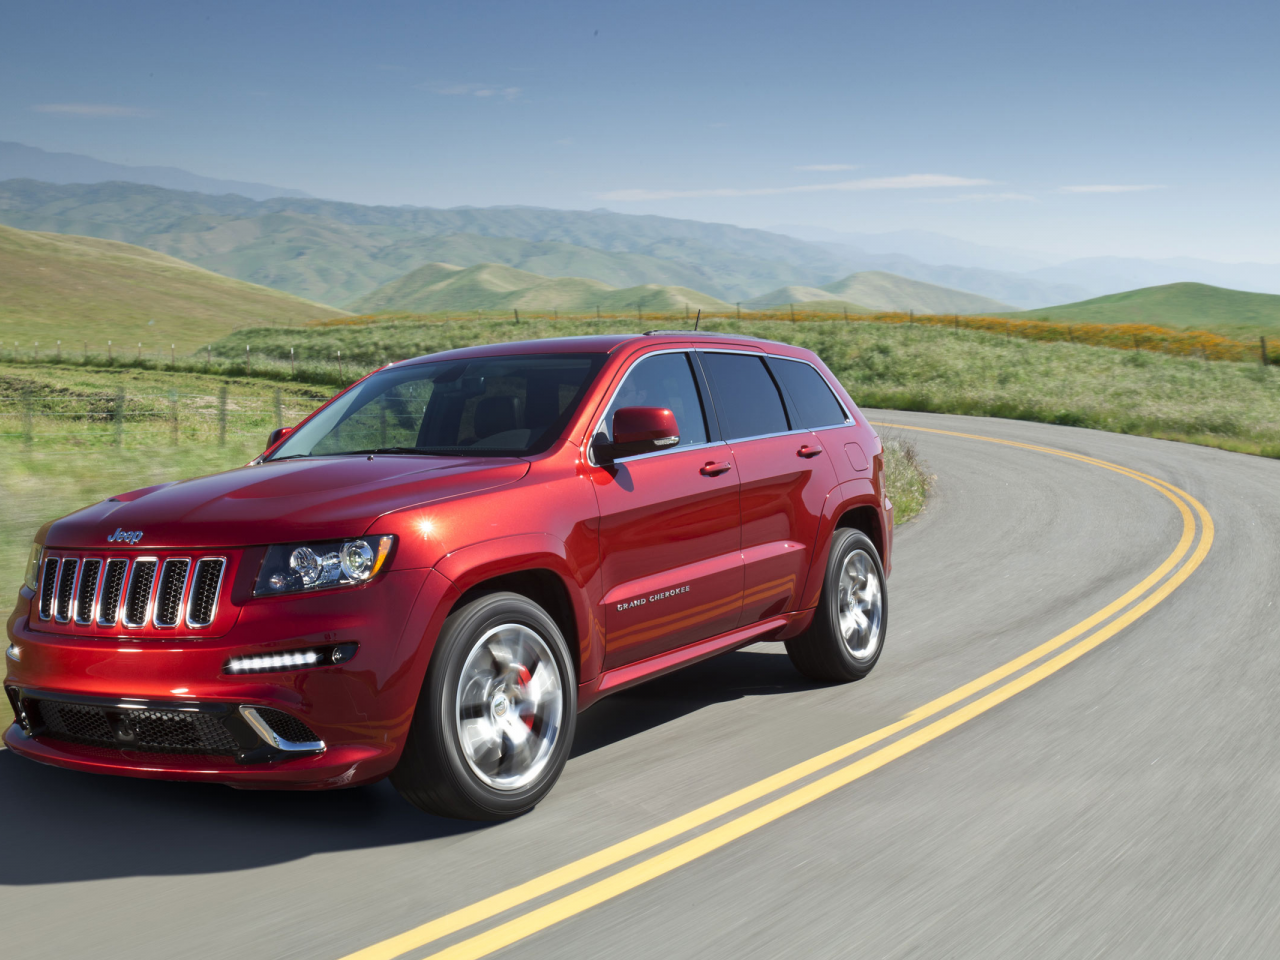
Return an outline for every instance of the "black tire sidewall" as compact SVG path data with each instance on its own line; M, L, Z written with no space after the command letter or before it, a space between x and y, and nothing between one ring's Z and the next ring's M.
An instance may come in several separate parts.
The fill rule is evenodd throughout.
M505 819L530 810L555 784L571 750L576 717L576 675L568 647L557 625L540 606L520 594L496 593L477 599L451 616L442 631L432 661L415 725L424 720L431 730L423 730L442 763L440 773L450 779L452 790L477 819ZM564 700L561 727L551 757L536 780L520 790L502 791L482 782L472 770L462 750L456 723L457 686L463 665L475 642L490 628L507 623L523 624L538 633L551 651L559 669Z

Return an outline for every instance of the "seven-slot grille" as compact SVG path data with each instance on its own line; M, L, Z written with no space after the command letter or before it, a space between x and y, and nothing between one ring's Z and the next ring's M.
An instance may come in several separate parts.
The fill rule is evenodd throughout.
M39 619L111 628L119 624L134 630L150 625L160 629L184 626L197 629L211 626L216 612L226 563L225 557L187 557L91 558L47 556L43 562L38 603Z

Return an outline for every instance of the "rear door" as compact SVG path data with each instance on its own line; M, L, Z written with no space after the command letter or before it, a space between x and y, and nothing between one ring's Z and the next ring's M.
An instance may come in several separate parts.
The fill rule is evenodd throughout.
M625 406L657 406L673 410L681 436L677 447L590 467L600 509L600 538L603 597L600 619L605 626L605 669L612 668L725 632L738 623L743 587L738 478L729 453L704 405L705 382L687 350L650 352L633 363L615 391L595 431L611 439L612 413Z
M739 623L745 625L795 608L811 562L826 496L838 481L829 454L811 431L794 421L783 392L761 353L706 351L697 353L708 378L720 428L732 451L740 482L744 573L744 594Z

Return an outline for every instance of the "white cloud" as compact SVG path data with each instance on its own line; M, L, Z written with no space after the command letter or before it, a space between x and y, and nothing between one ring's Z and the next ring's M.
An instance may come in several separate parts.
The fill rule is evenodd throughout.
M497 98L511 100L519 96L521 92L521 88L513 86L503 87L497 85L470 83L428 87L435 93L447 96L470 96L480 98Z
M1090 185L1064 186L1059 188L1057 192L1066 193L1084 194L1101 193L1118 193L1137 192L1164 189L1164 185L1149 184L1127 185L1096 184Z
M146 117L152 115L152 111L141 108L120 105L71 103L47 103L34 105L30 108L37 112L99 118L110 117Z
M918 189L991 185L993 181L936 174L912 174L892 177L868 178L819 184L797 185L782 187L744 188L713 188L690 190L666 190L622 189L599 194L598 199L631 202L655 200L729 197L742 197L821 192L847 192L873 190Z
M969 193L943 198L927 198L922 202L943 203L978 202L1035 201L1035 197L1029 194L1009 193Z
M797 171L820 172L831 172L848 171L856 169L857 165L845 164L813 164L793 167Z

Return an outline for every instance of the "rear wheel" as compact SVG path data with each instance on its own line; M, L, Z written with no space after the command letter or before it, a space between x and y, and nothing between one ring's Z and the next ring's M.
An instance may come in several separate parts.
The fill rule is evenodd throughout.
M404 798L430 813L463 819L502 820L527 812L553 787L568 757L576 716L576 684L568 647L556 624L539 605L516 593L493 593L477 599L451 615L442 628L401 760L391 779Z
M870 673L881 653L887 626L887 595L882 564L873 542L859 530L839 529L833 535L822 593L811 626L803 633L785 642L787 651L797 670L811 679L830 682L847 682L860 679Z

